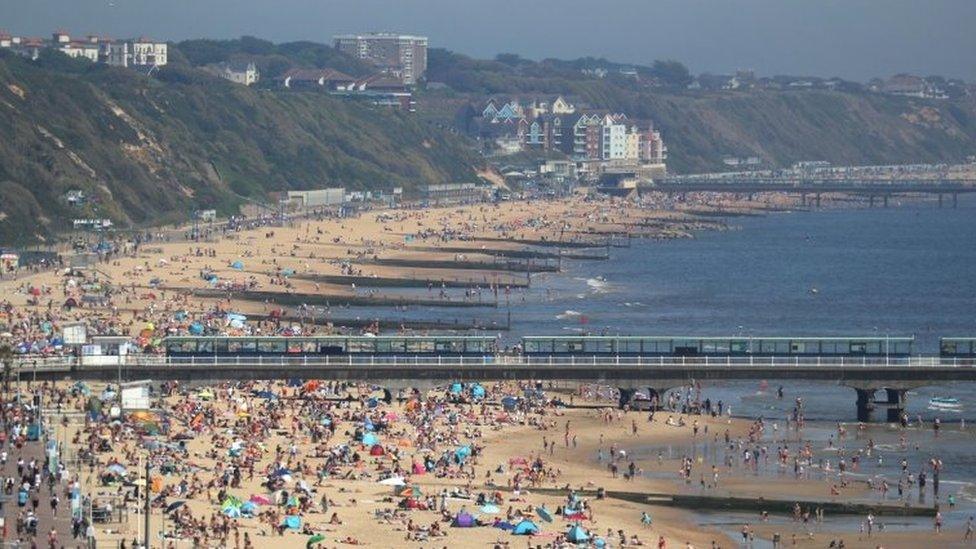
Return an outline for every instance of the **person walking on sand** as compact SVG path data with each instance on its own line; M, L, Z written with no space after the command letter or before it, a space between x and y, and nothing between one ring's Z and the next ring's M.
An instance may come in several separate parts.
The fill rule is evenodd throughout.
M941 534L942 527L942 523L943 519L940 511L937 511L934 520L934 527L937 534Z
M964 536L964 542L972 543L974 536L974 519L971 515L967 520L966 525Z

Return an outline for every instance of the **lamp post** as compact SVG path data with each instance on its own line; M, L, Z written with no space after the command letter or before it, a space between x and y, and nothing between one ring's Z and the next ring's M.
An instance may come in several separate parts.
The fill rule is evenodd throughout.
M146 456L145 475L146 483L144 487L144 545L145 549L150 549L150 517L151 503L150 492L151 484L150 480L151 466L151 454Z

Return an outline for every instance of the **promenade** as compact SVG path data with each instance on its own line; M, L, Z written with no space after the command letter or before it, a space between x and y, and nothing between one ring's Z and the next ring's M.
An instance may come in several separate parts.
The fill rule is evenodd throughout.
M80 530L78 538L72 538L71 504L67 486L59 474L51 475L48 471L45 448L47 436L44 432L34 440L31 426L36 424L40 410L32 405L32 395L27 392L21 392L22 401L16 398L4 401L2 457L0 467L4 488L1 496L3 524L2 535L3 547L85 547L84 530ZM25 498L20 492L26 492Z

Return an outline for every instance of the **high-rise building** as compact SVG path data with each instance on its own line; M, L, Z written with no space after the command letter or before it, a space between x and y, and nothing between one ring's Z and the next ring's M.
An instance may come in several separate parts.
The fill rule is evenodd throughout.
M427 37L389 33L369 33L365 34L336 35L333 39L335 48L343 52L368 62L389 72L401 80L405 85L414 85L424 74L427 67L427 51L428 41Z

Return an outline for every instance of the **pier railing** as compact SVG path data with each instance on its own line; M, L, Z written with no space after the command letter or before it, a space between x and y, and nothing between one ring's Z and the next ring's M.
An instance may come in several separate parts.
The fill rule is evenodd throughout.
M976 359L929 356L896 357L886 356L781 356L577 356L500 354L479 356L442 355L436 356L404 355L337 355L333 356L297 355L173 356L139 355L74 357L25 357L14 360L14 368L23 374L33 371L61 371L76 368L123 366L128 368L149 367L205 367L212 366L231 367L235 366L341 367L369 366L374 367L486 367L591 368L595 367L658 368L713 368L718 369L753 368L880 368L976 368Z

